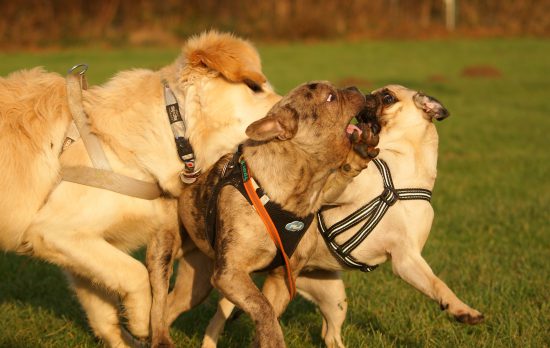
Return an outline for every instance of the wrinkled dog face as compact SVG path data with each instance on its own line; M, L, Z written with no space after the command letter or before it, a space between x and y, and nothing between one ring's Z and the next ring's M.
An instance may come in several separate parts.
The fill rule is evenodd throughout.
M389 85L376 90L366 97L367 111L361 119L365 123L367 119L378 118L383 130L390 129L394 127L410 127L421 122L431 122L435 119L441 121L450 115L447 109L436 99L420 92L415 91L399 85Z
M259 127L258 123L253 123L247 130L247 135L254 140L266 141L276 138L280 140L289 140L297 144L308 153L324 157L345 157L351 146L346 129L352 118L356 116L365 106L365 97L359 90L354 87L343 89L338 89L328 82L313 82L299 86L286 95L283 99L272 108L265 119L257 122L265 122L265 127Z

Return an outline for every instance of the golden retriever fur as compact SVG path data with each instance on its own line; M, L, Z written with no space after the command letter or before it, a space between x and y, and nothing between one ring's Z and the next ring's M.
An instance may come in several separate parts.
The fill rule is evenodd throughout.
M148 243L152 235L178 229L175 198L179 195L182 187L179 177L183 165L178 156L164 105L162 79L167 80L178 99L181 111L187 123L187 134L195 151L197 167L207 169L222 155L233 150L245 137L244 131L247 125L263 116L280 98L271 88L261 70L260 58L251 43L230 35L211 31L190 39L175 62L157 71L138 69L121 72L104 85L92 87L83 93L83 102L92 130L99 138L114 171L138 179L157 182L166 195L155 200L148 201L73 183L59 181L59 171L62 166L91 165L82 141L78 141L59 155L66 131L71 119L68 109L65 82L61 76L38 68L13 73L0 81L1 183L4 191L0 198L0 248L33 256L61 266L66 272L96 334L111 346L128 346L129 342L123 337L118 317L119 297L122 302L130 331L137 337L146 337L149 332L149 317L151 297L148 273L143 264L129 256L128 252Z
M0 167L2 171L0 178L0 186L3 192L0 196L0 248L4 250L15 250L22 243L22 233L27 229L38 210L44 202L51 189L56 184L60 165L58 157L63 137L71 118L65 102L65 86L64 79L56 74L44 72L40 67L27 71L14 72L4 79L0 78L0 148Z

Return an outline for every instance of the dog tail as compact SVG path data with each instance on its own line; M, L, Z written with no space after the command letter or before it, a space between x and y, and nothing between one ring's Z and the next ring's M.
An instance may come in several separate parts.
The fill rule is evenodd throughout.
M66 100L65 80L59 75L45 72L41 67L30 70L24 70L12 73L7 78L0 78L0 185L2 192L0 199L0 249L15 250L20 243L23 234L46 199L50 191L57 181L60 166L58 157L60 153L65 133L71 119Z

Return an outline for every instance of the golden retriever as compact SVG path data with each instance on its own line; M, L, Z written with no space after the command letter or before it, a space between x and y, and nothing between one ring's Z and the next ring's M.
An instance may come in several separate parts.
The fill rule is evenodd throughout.
M158 183L165 195L155 200L139 199L100 189L60 180L60 169L66 166L91 165L81 139L62 152L62 144L71 119L67 104L65 78L39 68L15 72L0 80L0 162L2 194L0 198L0 249L36 257L59 266L64 269L85 311L94 333L112 347L126 347L130 342L124 336L119 323L119 298L122 303L131 333L140 338L148 336L151 296L148 273L144 265L127 253L148 243L153 235L178 229L175 197L181 193L182 185L179 177L183 164L179 159L164 104L162 80L167 80L177 98L187 126L187 135L195 151L197 167L206 169L245 138L245 127L262 116L281 98L272 89L262 72L259 55L250 43L231 35L211 31L189 39L183 48L182 54L171 64L157 71L138 69L121 72L104 85L92 87L83 93L83 102L92 130L98 137L115 172L139 179Z

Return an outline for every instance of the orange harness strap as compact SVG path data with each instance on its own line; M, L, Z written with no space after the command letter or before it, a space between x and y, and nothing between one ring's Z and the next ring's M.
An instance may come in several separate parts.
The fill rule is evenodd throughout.
M295 282L292 276L292 271L289 259L285 251L277 229L257 194L252 183L252 175L249 168L243 160L241 164L246 171L243 175L243 185L253 205L266 228L270 237L276 246L280 251L284 260L286 269L290 298L293 299L296 292L296 287Z

